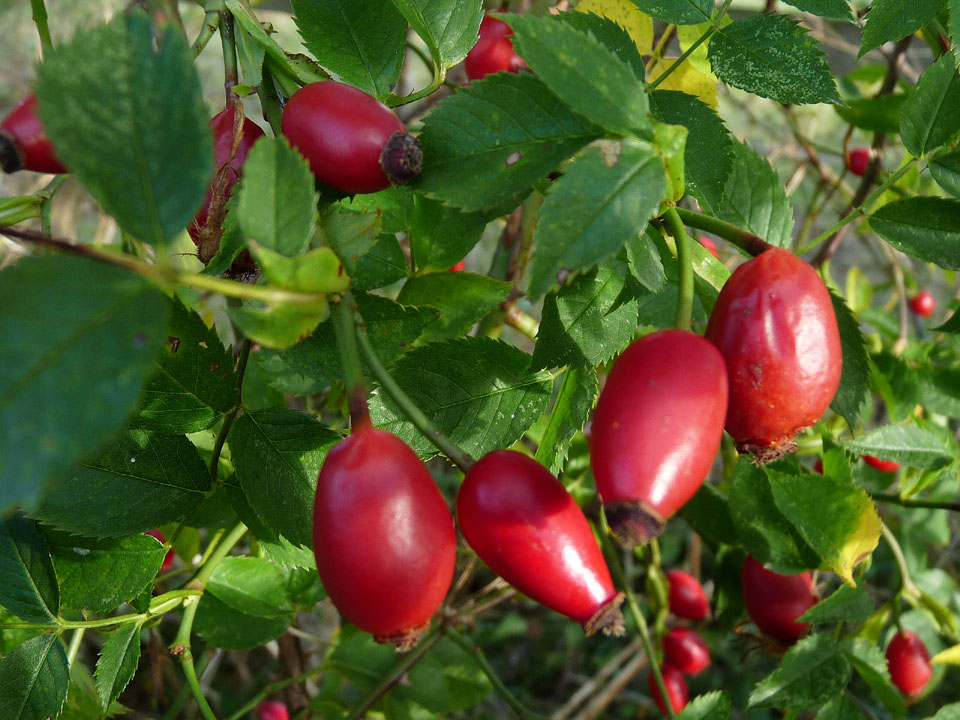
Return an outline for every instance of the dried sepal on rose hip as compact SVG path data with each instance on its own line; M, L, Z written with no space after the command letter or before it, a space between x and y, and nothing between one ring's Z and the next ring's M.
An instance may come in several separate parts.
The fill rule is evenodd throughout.
M7 173L25 170L46 173L62 174L70 172L57 157L55 150L45 131L37 112L37 100L34 94L29 94L20 101L0 123L0 169Z

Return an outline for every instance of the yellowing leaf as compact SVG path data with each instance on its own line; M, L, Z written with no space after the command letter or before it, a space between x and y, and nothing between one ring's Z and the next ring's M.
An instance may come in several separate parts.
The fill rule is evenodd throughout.
M934 656L931 660L931 664L937 664L960 665L960 643L944 650Z
M686 52L710 27L709 23L694 25L677 26L677 35L681 51ZM702 43L688 56L688 60L693 67L716 82L717 78L713 75L708 56L709 40ZM725 15L720 27L728 25L732 21L729 16Z
M715 110L718 104L716 82L712 79L698 70L687 61L674 70L656 89L681 91L696 97ZM652 82L659 77L675 62L677 58L661 58L647 69L647 81Z
M653 21L651 17L642 12L632 3L628 0L584 0L577 5L576 10L583 12L590 12L609 19L615 22L625 29L634 41L641 54L648 55L652 53L653 37Z
M830 568L840 576L846 584L852 587L857 587L852 572L858 564L868 557L878 545L881 529L881 520L872 502L868 501L864 506L855 530L846 540L840 551L839 557L830 563Z

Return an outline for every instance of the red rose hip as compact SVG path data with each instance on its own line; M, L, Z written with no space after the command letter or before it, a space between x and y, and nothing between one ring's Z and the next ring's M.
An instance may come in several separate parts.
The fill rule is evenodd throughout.
M768 569L748 555L743 566L741 575L743 599L748 614L761 631L784 645L792 644L804 634L810 623L796 622L808 609L818 602L812 588L812 580L809 572L792 575L781 575Z
M11 173L21 170L60 174L69 172L57 157L52 144L46 134L42 123L37 113L37 98L30 93L19 102L0 124L0 169L7 173Z
M405 126L390 109L371 96L351 86L333 81L323 81L304 86L289 99L282 116L282 133L307 160L315 177L324 183L347 193L370 193L382 190L393 184L404 184L420 173L423 155L418 141L407 133Z
M165 555L160 570L162 572L166 572L172 568L174 560L174 552L171 548ZM162 532L158 529L154 529L144 533L157 539L160 543L165 545L167 541Z
M516 55L512 42L509 37L513 32L509 25L489 14L484 16L479 29L479 40L465 57L464 65L469 80L478 80L489 74L503 71L516 72L526 67L525 62Z
M853 174L862 177L865 173L871 158L871 152L869 148L863 147L857 147L850 151L848 158L848 167Z
M653 333L633 342L614 363L599 398L593 419L590 446L591 466L608 521L619 542L627 547L644 543L661 533L666 521L699 490L711 467L722 436L727 406L727 377L722 356L705 338L684 330L667 330Z
M662 640L662 645L665 657L668 662L685 674L692 675L697 674L709 666L710 662L710 654L708 646L699 633L688 627L674 627L665 634Z
M926 646L917 634L908 630L901 630L894 635L888 646L885 654L892 681L901 692L910 697L917 695L924 689L931 678L933 673L929 660L929 656Z
M719 259L719 255L716 244L712 239L706 236L699 236L698 241L704 249L705 249L715 258Z
M900 468L900 464L894 461L885 460L869 455L864 455L863 458L864 462L871 467L881 472L888 473L896 472Z
M661 665L661 673L673 712L678 713L688 704L689 692L685 678L680 670L668 662ZM652 671L648 676L648 688L660 711L665 715L669 715L666 705L661 695Z
M391 433L370 427L368 421L356 424L352 434L328 451L318 478L314 510L313 540L317 567L323 585L342 616L381 642L391 642L404 650L412 646L444 599L452 579L456 553L456 535L451 513L427 468L410 447Z
M276 701L264 701L257 707L257 712L260 720L289 720L289 713L287 707L284 703Z
M704 334L719 350L726 362L730 388L726 427L741 452L756 455L759 462L769 462L795 449L794 435L818 420L829 406L839 385L842 367L841 341L830 295L816 271L809 265L786 250L773 248L738 267L721 290Z
M694 621L701 621L709 615L709 604L702 586L696 578L686 572L674 569L665 573L670 583L668 601L670 612L678 617Z
M930 292L926 291L922 291L914 295L910 300L910 306L915 315L926 318L933 316L936 306L935 300Z
M615 590L605 561L592 531L582 511L560 482L533 458L512 450L498 450L485 455L468 470L458 494L456 510L459 527L467 543L490 568L518 590L538 602L581 623L588 635L602 629L606 634L622 634L623 621L619 608L624 595Z

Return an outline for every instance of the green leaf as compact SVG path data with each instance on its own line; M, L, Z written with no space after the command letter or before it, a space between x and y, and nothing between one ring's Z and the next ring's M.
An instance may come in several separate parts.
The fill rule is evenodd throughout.
M317 477L327 451L342 438L311 416L292 410L279 408L243 414L238 418L230 435L229 442L239 482L252 508L268 527L296 544L310 547L312 542L312 509Z
M724 83L777 102L799 104L839 101L837 90L826 56L817 43L795 19L783 15L769 14L756 14L736 21L718 30L711 40L708 54L713 72Z
M30 504L45 480L59 474L117 430L137 400L141 385L165 339L168 305L163 294L140 277L110 265L65 255L53 255L24 259L0 273L0 337L18 339L0 345L0 510L18 502Z
M412 260L416 272L435 270L446 270L465 257L480 239L488 219L481 213L463 213L454 208L447 207L434 200L417 195L414 199L411 221L408 230Z
M529 372L529 355L514 347L487 338L468 337L432 344L408 352L390 367L391 375L417 406L452 440L474 457L480 457L494 449L508 447L528 429L546 409L552 390L551 376L545 372ZM375 426L397 434L423 458L435 456L438 452L382 390L371 399L371 417Z
M956 41L960 36L960 0L948 0L948 7L949 11L947 23L948 34L951 40L951 49L959 65L960 63L960 47Z
M492 685L475 660L451 640L443 638L411 670L408 677L409 683L398 687L399 692L436 713L449 713L466 710L480 702L492 690Z
M919 157L944 144L960 127L960 76L955 59L951 53L946 53L923 73L904 105L900 119L900 134L905 147L913 155Z
M825 18L844 21L852 21L853 18L850 6L847 0L784 0L784 2L797 8L802 11L810 13Z
M814 720L864 720L864 716L862 711L856 701L851 697L843 693L836 695L819 709Z
M478 32L484 9L481 0L393 0L394 4L421 38L425 41L433 56L443 68L450 68L462 60L477 41Z
M645 77L645 67L643 58L636 43L627 30L611 18L601 16L592 12L577 12L573 13L561 13L558 17L571 26L583 32L589 32L605 46L616 54L619 59L631 67L635 75L641 79Z
M441 271L408 279L396 300L403 305L438 308L439 316L438 321L426 326L421 337L426 342L458 337L467 333L478 320L497 307L507 298L512 288L510 283L502 282L486 276L463 272Z
M69 44L62 44L48 54L39 69L37 91L41 118L61 160L123 230L146 243L161 244L168 242L186 227L201 203L212 174L212 141L200 81L182 33L172 26L154 29L144 12L119 14L110 24L78 33Z
M958 720L960 717L960 703L952 703L952 704L941 707L934 716L932 716L927 720Z
M69 690L69 671L66 652L57 634L47 634L27 640L0 660L0 705L7 720L45 720L58 717Z
M596 402L599 390L596 372L591 366L587 368L570 368L564 373L560 388L551 410L548 422L537 448L536 460L549 469L552 474L558 474L568 453L570 442L574 435L583 428Z
M135 597L160 571L167 550L155 538L142 534L112 539L87 538L47 531L47 539L53 564L60 586L61 602L65 607L96 612L108 612Z
M677 716L677 720L729 720L731 713L731 699L725 692L713 691L696 696Z
M507 14L502 17L514 30L512 38L516 51L553 93L579 114L616 134L650 137L650 120L648 114L648 99L642 73L638 75L632 67L623 61L589 32L582 31L557 16L543 16Z
M407 262L402 249L394 235L383 235L379 236L371 249L361 257L357 265L353 279L352 287L356 290L370 290L390 285L405 277L407 272Z
M219 339L215 327L208 328L197 313L186 308L175 295L171 304L172 313L166 343L155 361L154 371L146 380L140 400L139 415L132 420L135 426L172 433L188 433L203 430L215 424L237 401L238 389L232 356Z
M851 428L856 426L861 407L868 397L870 385L870 372L864 339L858 324L843 299L831 291L831 298L840 333L842 354L842 372L839 386L830 407L845 419Z
M791 240L794 222L792 209L782 182L767 160L746 144L733 142L733 168L727 179L723 196L718 205L717 216L721 219L736 225L779 247L788 247Z
M799 710L819 707L830 700L845 687L851 676L851 667L835 639L829 635L819 634L802 639L786 653L779 667L756 686L749 697L749 707L773 707Z
M285 592L283 578L275 565L266 559L246 556L225 557L214 571L207 585L207 589L222 602L236 610L260 617L283 617L292 614L292 608Z
M424 156L424 168L414 184L427 195L468 211L491 208L507 202L518 204L527 193L531 184L556 168L558 164L601 134L601 130L570 110L537 78L530 74L501 73L473 83L444 100L425 118L420 140Z
M947 192L955 197L960 197L960 150L945 148L930 156L928 163L928 167L935 181Z
M821 600L802 615L799 620L805 622L811 622L817 624L832 624L842 622L862 622L868 619L875 611L874 602L868 593L861 587L854 588L847 585L842 585L829 596Z
M946 0L875 0L866 16L866 21L858 57L861 57L869 51L878 48L886 42L899 40L921 29L935 17L944 6Z
M688 133L684 155L684 170L687 192L698 199L708 212L715 212L733 168L734 149L732 139L722 121L714 110L694 96L679 91L657 90L652 93L650 99L651 113L660 122L687 127Z
M117 698L133 677L139 664L140 652L140 637L141 623L134 622L122 625L108 636L102 647L97 664L96 675L97 686L103 709L107 710L112 702Z
M738 544L738 536L729 500L717 487L709 483L705 483L689 501L681 508L680 515L695 531L709 541L718 545L722 544L733 545Z
M407 22L390 0L367 0L361 3L350 0L329 0L325 2L310 0L293 0L292 4L297 27L305 45L322 66L348 83L381 100L387 99L391 92L391 86L398 80L405 53Z
M637 235L626 244L627 256L631 273L638 282L647 290L652 293L657 293L663 290L667 280L656 242L650 234L654 232L649 226L645 231Z
M582 272L613 255L637 234L657 211L666 191L664 167L650 145L639 141L624 141L618 151L613 147L608 154L597 148L589 149L568 166L562 178L556 182L542 205L534 236L534 250L531 258L528 296L538 298L552 287L563 283L570 275Z
M243 175L238 188L238 219L243 232L250 238L266 248L288 257L299 255L307 248L317 219L315 181L308 164L300 154L291 148L285 138L261 138L252 148L243 167Z
M681 25L693 25L707 22L711 20L715 4L713 0L631 0L632 3L645 13L665 22Z
M931 411L952 416L960 416L960 369L950 368L931 368L917 374L920 394L919 401L925 408Z
M844 121L856 127L873 132L885 132L892 135L900 132L901 112L908 97L907 93L895 93L874 97L848 100L846 105L834 105L833 109Z
M89 537L112 537L141 532L181 519L202 502L211 487L210 475L196 448L185 436L131 430L118 437L94 456L80 463L77 468L47 484L37 506L30 514L43 523L68 532Z
M546 297L531 366L535 368L550 368L568 365L579 367L592 367L602 364L618 353L633 339L637 324L638 308L636 302L619 302L629 278L624 261L614 259L591 271Z
M381 226L381 212L350 212L341 204L335 204L326 209L320 217L319 233L325 244L334 250L343 263L348 275L353 275L361 259L371 249L381 232L389 232Z
M843 652L852 666L869 686L875 695L891 714L895 718L903 717L906 712L903 700L898 690L892 684L886 660L882 651L874 644L863 638L850 638L842 642Z
M53 623L59 614L60 599L57 581L45 540L36 530L35 523L21 516L15 516L0 524L0 605L8 612L27 622L42 623Z
M843 444L846 449L858 455L872 455L887 460L893 460L902 464L920 468L939 468L956 459L957 451L955 444L948 445L940 436L929 430L913 425L887 425L871 431L857 438Z
M934 263L945 269L960 270L960 201L935 197L914 197L886 204L870 216L870 227L886 241L908 255Z
M287 617L264 617L248 614L234 609L224 603L211 593L204 593L199 602L194 627L197 634L210 645L218 648L240 650L251 650L275 639L286 631L292 621Z

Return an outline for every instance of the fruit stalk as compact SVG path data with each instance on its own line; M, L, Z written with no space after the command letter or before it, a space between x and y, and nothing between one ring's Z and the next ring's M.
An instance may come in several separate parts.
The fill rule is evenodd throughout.
M348 404L352 428L370 424L368 408L357 342L357 334L354 323L355 303L351 293L347 290L339 303L334 304L332 310L332 318L338 351L343 372L343 378L348 397Z
M774 247L759 237L732 224L703 214L676 207L675 211L680 219L685 225L720 236L736 245L752 256L756 256Z
M228 10L223 10L219 30L221 39L224 69L224 84L227 107L231 103L233 96L232 88L238 83L239 78L233 16Z
M679 269L679 289L676 314L675 327L684 330L691 330L691 325L694 289L694 278L693 274L691 240L675 208L669 208L663 217L668 231L676 240L677 254Z
M32 18L36 26L44 54L52 49L52 41L49 29L47 12L45 6L44 0L31 0Z

